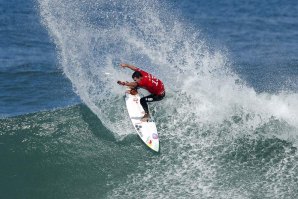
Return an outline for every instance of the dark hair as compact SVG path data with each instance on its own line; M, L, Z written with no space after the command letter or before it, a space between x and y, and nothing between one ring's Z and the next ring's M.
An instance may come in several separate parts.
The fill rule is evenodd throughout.
M142 76L142 75L139 71L135 71L132 75L132 79L137 78L143 77Z

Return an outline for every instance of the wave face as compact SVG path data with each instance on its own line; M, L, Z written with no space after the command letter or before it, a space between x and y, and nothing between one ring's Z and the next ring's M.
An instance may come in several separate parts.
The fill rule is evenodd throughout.
M107 194L108 198L122 197L151 198L195 197L200 198L293 198L298 195L297 184L297 154L296 150L298 121L298 94L282 92L278 94L256 93L254 89L247 86L231 69L231 63L226 52L209 46L198 30L182 23L178 16L167 10L168 6L158 1L145 2L136 0L124 1L102 1L98 0L80 1L39 0L40 14L56 45L61 66L65 74L71 81L75 90L85 104L94 112L104 125L118 138L122 138L134 132L127 118L123 97L123 90L115 83L118 79L129 80L131 72L119 68L119 63L124 62L131 63L154 74L165 82L167 95L166 99L152 106L161 136L162 153L157 159L141 162L138 166L146 169L129 175L126 182L114 188Z
M143 147L137 138L131 136L120 142L116 141L112 135L100 122L97 117L84 105L78 105L51 111L46 111L2 119L0 121L0 148L1 162L0 166L1 172L1 198L61 198L102 198L107 192L112 190L117 184L125 182L126 175L139 170L137 167L138 162L148 157L144 151L140 151Z

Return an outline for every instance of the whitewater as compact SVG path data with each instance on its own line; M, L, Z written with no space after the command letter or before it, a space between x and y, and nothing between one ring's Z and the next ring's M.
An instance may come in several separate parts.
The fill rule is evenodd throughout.
M129 63L139 67L162 79L165 84L167 96L164 100L151 106L159 130L162 150L159 156L139 164L141 171L129 175L124 183L119 184L105 195L106 198L271 198L295 198L298 193L297 143L298 139L298 94L292 91L282 91L275 93L257 92L238 76L232 69L233 62L230 57L228 50L212 45L196 27L182 20L180 15L171 10L166 2L154 1L147 2L138 0L122 1L111 0L107 1L95 0L84 1L74 0L37 0L42 22L49 32L58 53L59 66L67 78L71 81L73 88L84 104L92 111L119 142L134 134L133 128L127 118L123 96L123 89L116 84L116 80L131 80L131 71L120 69L119 63Z

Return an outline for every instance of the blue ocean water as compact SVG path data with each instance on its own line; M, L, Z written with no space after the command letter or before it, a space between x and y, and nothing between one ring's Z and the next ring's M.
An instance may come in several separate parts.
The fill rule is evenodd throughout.
M196 1L186 0L182 1L100 0L81 1L51 0L0 0L0 196L4 198L289 198L298 198L298 155L297 151L298 129L298 60L296 55L298 35L298 2L291 0L282 1L272 0L260 1L252 0ZM119 69L120 62L132 63L156 75L166 83L167 98L151 106L159 131L161 153L156 155L146 148L138 138L128 120L123 101L123 91L115 82L120 79L129 81L131 72Z
M55 51L55 46L51 41L46 29L42 26L37 8L36 2L30 0L28 1L1 1L1 18L0 53L1 65L0 69L1 89L0 112L1 117L12 116L67 106L79 102L78 97L73 93L70 82L63 76L63 72L57 63L57 55Z
M226 48L234 63L233 67L240 76L259 92L278 92L281 90L292 90L297 91L297 55L296 57L297 47L296 43L298 35L297 21L297 2L291 0L282 2L273 0L265 1L253 1L182 1L184 2L177 1L177 4L182 8L183 14L188 21L192 24L196 24L205 34L211 45L218 45L219 48Z

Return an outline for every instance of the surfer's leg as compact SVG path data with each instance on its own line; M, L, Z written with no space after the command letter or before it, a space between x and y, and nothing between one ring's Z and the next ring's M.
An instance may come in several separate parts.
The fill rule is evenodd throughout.
M149 115L149 111L148 107L147 102L150 102L159 101L163 99L165 95L157 95L151 94L147 96L140 99L140 102L146 114L147 112Z
M147 103L149 99L150 101L151 97L149 97L152 95L148 95L150 96L142 97L140 100L140 103L142 106L145 112L145 114L149 114L148 104Z
M144 122L149 120L150 117L149 112L148 106L147 102L159 101L163 99L165 95L164 94L160 96L152 94L150 95L149 95L140 99L140 102L145 112L145 114L141 120Z

